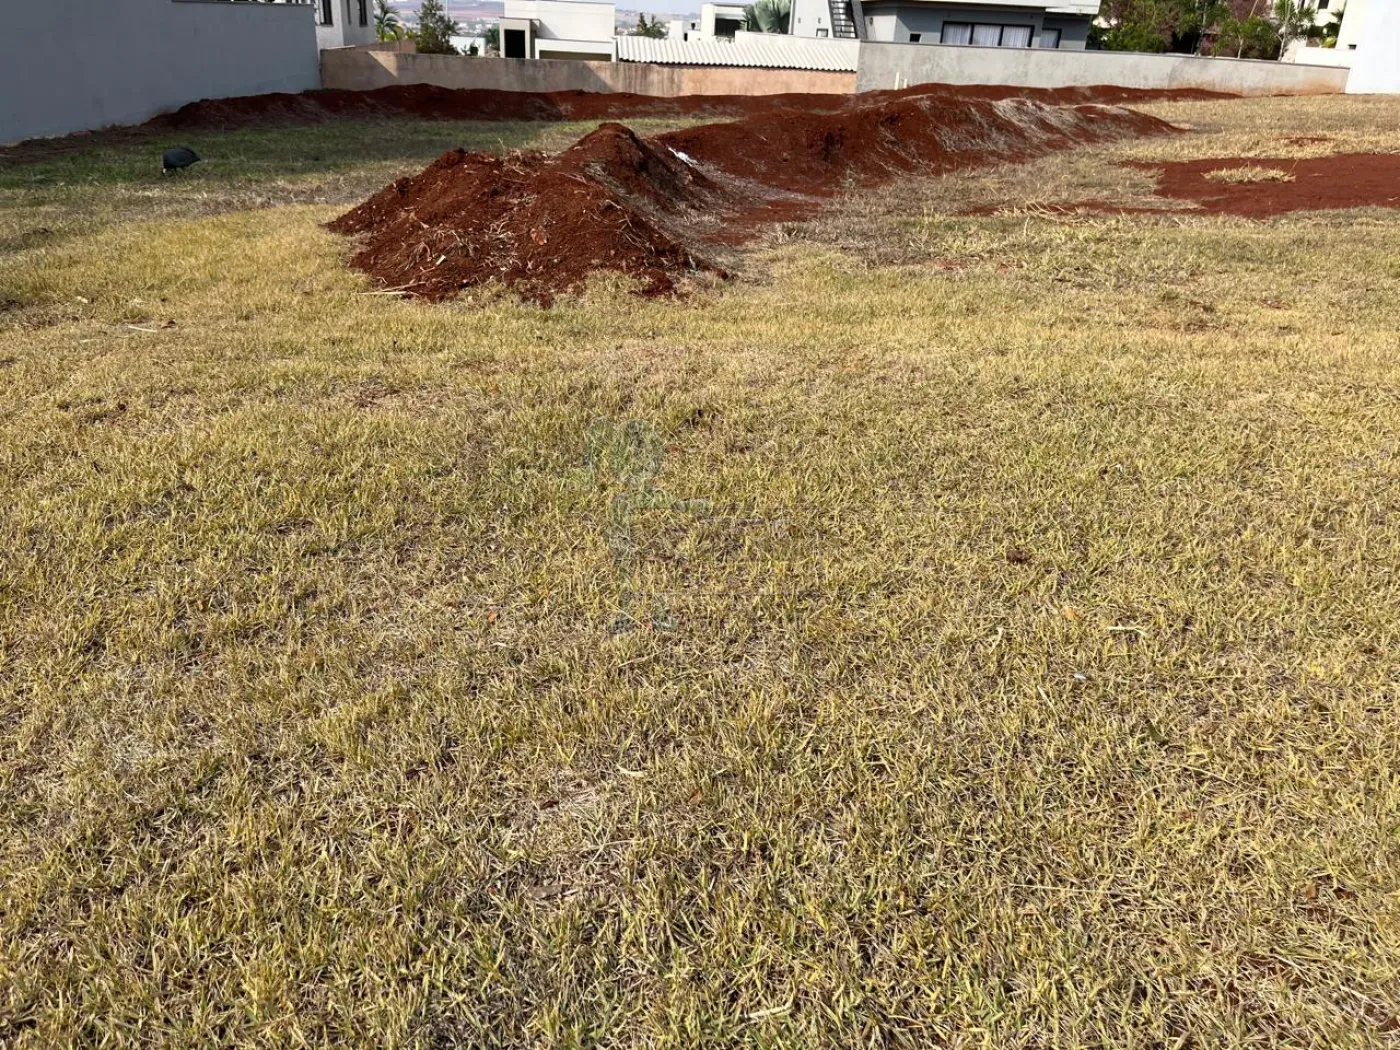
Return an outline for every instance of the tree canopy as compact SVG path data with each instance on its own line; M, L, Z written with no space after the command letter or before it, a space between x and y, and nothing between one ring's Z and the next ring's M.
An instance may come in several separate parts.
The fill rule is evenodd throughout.
M791 11L791 0L758 0L745 8L747 29L756 32L785 34L789 32Z
M458 24L449 16L441 0L422 0L419 16L416 40L418 52L429 54L458 54L457 50L451 42L451 38L459 33Z
M402 21L396 12L392 8L390 0L375 0L375 24L377 39L381 41L395 41L403 38L405 31Z
M1316 0L1103 0L1098 23L1092 29L1092 41L1099 47L1112 50L1213 54L1234 57L1276 59L1292 39L1321 36L1324 30L1316 25Z
M653 16L649 21L647 14L639 14L637 24L631 35L659 39L667 38L669 31L667 25L661 21L659 17Z

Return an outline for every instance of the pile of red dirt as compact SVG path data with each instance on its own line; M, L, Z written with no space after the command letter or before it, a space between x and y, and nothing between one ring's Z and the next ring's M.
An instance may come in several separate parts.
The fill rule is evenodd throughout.
M1262 218L1298 210L1348 209L1367 206L1400 208L1400 154L1336 154L1317 158L1291 159L1233 158L1146 165L1142 165L1159 171L1156 192L1159 196L1194 202L1206 213ZM1292 177L1287 181L1230 182L1206 177L1213 172L1244 168L1263 168L1280 170Z
M580 286L592 272L611 268L641 279L645 295L672 292L675 274L720 270L694 253L655 220L659 215L695 208L720 195L707 177L618 124L609 122L555 158L534 152L501 156L457 150L446 153L416 177L400 179L331 225L336 232L366 236L352 263L387 286L429 299L447 298L463 288L496 280L539 302L548 303L557 291Z
M543 304L560 291L578 289L594 271L611 270L641 279L645 295L670 293L682 276L721 271L706 248L748 236L757 222L808 214L833 194L907 174L937 174L956 168L1027 158L1079 144L1168 132L1173 126L1141 113L1103 106L1054 107L1020 99L996 101L905 95L825 113L794 111L758 114L736 122L689 128L643 140L619 124L605 124L556 157L524 152L503 157L452 150L414 178L400 179L330 225L333 230L363 238L352 264L372 275L381 285L432 300L447 298L469 287L497 281Z
M389 117L437 120L538 121L588 121L628 118L680 119L698 117L740 117L791 109L832 112L896 98L928 95L995 100L1017 97L1054 104L1114 104L1168 100L1199 100L1234 96L1195 90L1157 91L1106 86L1062 89L921 85L899 91L864 94L789 94L746 96L702 96L656 97L623 93L581 92L523 93L489 90L457 90L424 85L407 85L367 91L324 90L297 94L271 94L194 102L149 123L160 128L193 129L316 123L335 119Z

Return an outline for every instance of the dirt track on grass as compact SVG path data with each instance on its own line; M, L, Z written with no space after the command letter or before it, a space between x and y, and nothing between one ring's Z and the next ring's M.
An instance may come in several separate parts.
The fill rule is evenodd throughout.
M330 225L333 230L362 238L352 263L385 287L435 301L472 287L499 281L523 296L547 304L559 293L577 289L597 270L617 271L641 280L644 295L671 294L682 277L723 272L711 249L744 240L767 221L804 216L840 192L910 174L934 175L958 168L1027 158L1082 144L1172 131L1171 124L1130 110L1101 106L1059 107L1022 99L989 100L923 94L878 100L828 113L792 110L759 113L733 122L693 127L643 139L621 124L606 123L561 154L519 153L504 157L458 150L446 153L416 177L400 179Z
M456 90L424 85L393 86L371 91L326 90L294 94L271 94L191 103L170 114L155 118L147 125L154 128L196 129L316 123L341 119L400 117L435 120L533 121L581 121L646 118L743 117L796 109L812 112L832 112L861 108L872 103L923 96L993 101L1010 98L1025 98L1053 105L1102 104L1230 98L1235 96L1198 90L1159 91L1102 86L1062 89L930 85L863 94L790 94L747 96L682 96L668 98L621 93L584 92L522 93L486 90Z

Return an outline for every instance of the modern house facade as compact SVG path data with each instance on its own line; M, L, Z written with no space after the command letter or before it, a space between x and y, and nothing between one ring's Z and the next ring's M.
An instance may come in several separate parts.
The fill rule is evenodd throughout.
M610 2L591 2L587 0L505 0L503 17L499 20L501 56L505 58L540 59L569 59L595 61L612 61L615 53L615 5Z
M1396 57L1400 50L1400 4L1392 0L1360 0L1360 10L1355 10L1349 5L1343 19L1338 47L1353 55L1347 87L1348 93L1400 93L1400 63Z
M313 0L317 48L322 49L372 44L377 40L373 19L372 0Z
M1400 52L1400 2L1394 0L1324 0L1319 0L1318 23L1325 24L1334 17L1341 16L1335 47L1325 48L1312 41L1295 41L1285 52L1284 61L1300 64L1337 67L1349 70L1346 88L1347 93L1400 93L1400 63L1395 59Z
M791 31L795 36L852 38L874 42L1015 48L1085 49L1090 26L1099 9L1098 0L1063 0L1057 4L1039 0L1003 0L994 4L971 4L954 0L793 0Z

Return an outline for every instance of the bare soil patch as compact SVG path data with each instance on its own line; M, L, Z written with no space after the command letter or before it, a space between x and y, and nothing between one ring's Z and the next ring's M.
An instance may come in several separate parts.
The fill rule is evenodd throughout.
M1307 159L1255 157L1213 158L1176 162L1125 162L1122 166L1156 174L1155 203L1129 205L1102 198L1034 203L1029 210L1048 215L1100 214L1133 215L1225 214L1260 219L1296 211L1335 210L1368 207L1400 208L1400 154L1339 154ZM993 215L1021 208L1015 201L977 206L961 212L967 215ZM1178 202L1189 202L1190 207L1173 207Z
M938 175L956 168L1027 159L1057 149L1139 135L1168 133L1173 125L1131 110L1092 105L1060 107L1022 99L993 100L926 95L890 97L833 113L795 111L759 113L735 122L688 128L645 139L619 124L605 124L556 157L524 152L504 157L451 150L414 178L400 179L330 225L333 230L365 238L352 263L389 288L436 301L470 287L498 280L528 298L547 304L559 292L578 288L596 270L614 270L643 280L643 295L671 294L681 276L724 271L711 255L714 246L741 242L766 223L807 215L836 193L909 174Z
M1159 172L1156 193L1163 197L1194 202L1204 212L1262 218L1293 211L1340 209L1374 206L1393 208L1400 207L1400 154L1339 154L1305 159L1232 158L1145 165ZM1292 180L1232 182L1212 173L1262 167L1286 171Z

